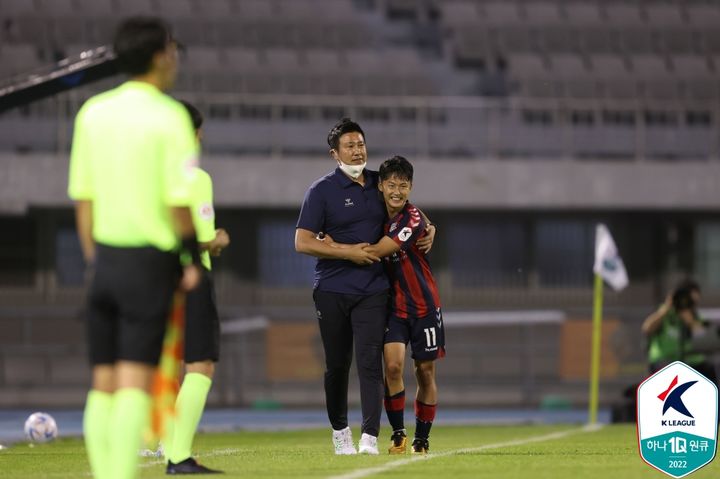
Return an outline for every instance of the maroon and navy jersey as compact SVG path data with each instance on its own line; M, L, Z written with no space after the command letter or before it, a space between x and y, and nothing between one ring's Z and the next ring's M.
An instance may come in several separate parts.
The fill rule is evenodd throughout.
M435 312L441 307L437 287L429 264L425 254L420 251L416 244L417 240L426 234L425 229L426 225L418 209L408 202L400 213L386 222L384 229L385 234L400 246L400 251L384 259L389 278L391 283L393 299L391 306L392 313L400 318L414 317L419 318Z

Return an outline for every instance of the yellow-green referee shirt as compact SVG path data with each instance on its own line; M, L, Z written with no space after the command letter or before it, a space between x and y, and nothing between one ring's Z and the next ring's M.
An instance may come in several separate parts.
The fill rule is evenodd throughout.
M212 241L216 238L215 223L215 218L213 204L213 196L212 181L210 175L199 167L196 172L196 177L194 181L192 196L192 215L197 237L198 243L207 243ZM201 252L201 258L203 266L209 271L211 268L211 262L209 252L206 250Z
M84 104L76 117L70 163L68 195L74 200L91 200L93 204L93 237L96 242L115 247L139 247L152 246L164 251L178 249L179 239L173 227L170 207L191 206L193 186L197 169L198 148L190 118L184 106L148 83L135 81L129 81L116 88L93 97Z

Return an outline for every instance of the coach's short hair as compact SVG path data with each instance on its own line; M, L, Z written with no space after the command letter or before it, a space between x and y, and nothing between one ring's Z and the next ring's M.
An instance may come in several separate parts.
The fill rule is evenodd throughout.
M381 181L384 181L394 176L398 178L412 182L414 170L412 164L405 158L401 156L395 156L384 161L379 168L379 176Z
M152 68L152 60L155 54L164 50L173 40L170 26L160 18L154 17L136 16L124 20L119 26L114 37L113 48L116 55L119 70L129 75L139 75L147 73Z
M180 102L186 109L191 118L193 127L196 131L200 129L204 121L204 118L202 114L195 106L184 100L180 100Z
M358 132L365 137L364 133L360 126L349 118L344 118L337 122L330 131L327 138L328 145L333 149L337 150L339 145L339 140L342 135L352 132Z

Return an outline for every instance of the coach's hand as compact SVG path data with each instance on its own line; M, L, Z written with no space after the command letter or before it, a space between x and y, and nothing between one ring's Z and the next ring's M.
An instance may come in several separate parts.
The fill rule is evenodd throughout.
M430 224L425 228L426 233L423 237L417 240L416 244L419 250L425 254L429 253L432 248L436 231L437 230L434 224Z
M181 290L187 292L191 291L196 288L199 284L202 276L202 273L199 266L193 264L183 267L183 272L181 280L179 285Z
M345 259L351 261L356 264L363 265L369 265L380 261L380 258L364 249L365 247L369 246L369 243L360 243L351 246L351 247L344 250L345 255Z

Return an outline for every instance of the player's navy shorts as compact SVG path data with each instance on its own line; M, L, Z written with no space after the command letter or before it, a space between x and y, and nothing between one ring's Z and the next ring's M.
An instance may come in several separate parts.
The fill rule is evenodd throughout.
M213 282L209 271L205 270L201 281L197 288L188 293L186 297L186 327L184 359L186 363L205 361L217 362L219 358L220 327L215 298L215 292Z
M417 360L434 360L445 356L445 342L444 325L441 308L438 308L435 312L420 318L400 318L393 314L389 316L384 343L400 342L406 345L410 342L412 350L412 359Z
M181 270L177 254L161 251L153 247L131 248L118 248L97 244L95 270L88 298L88 316L87 320L90 364L112 364L121 360L157 365L161 352L163 339L174 292L178 283Z

